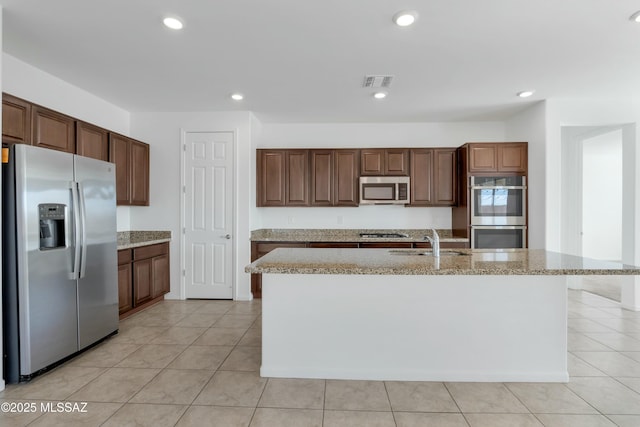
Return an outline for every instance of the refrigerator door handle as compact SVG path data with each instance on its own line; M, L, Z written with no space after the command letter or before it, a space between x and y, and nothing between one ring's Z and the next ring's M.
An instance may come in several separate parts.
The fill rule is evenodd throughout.
M77 184L74 180L70 184L71 197L72 201L72 218L74 230L73 236L74 254L72 266L72 270L70 274L70 279L75 280L79 278L81 255L80 236L81 232L80 215L80 207Z
M87 261L86 262L87 255L86 232L86 209L84 193L83 189L83 185L81 182L77 182L77 187L79 203L79 212L81 220L81 231L80 242L81 252L80 261L79 278L85 278L86 267Z

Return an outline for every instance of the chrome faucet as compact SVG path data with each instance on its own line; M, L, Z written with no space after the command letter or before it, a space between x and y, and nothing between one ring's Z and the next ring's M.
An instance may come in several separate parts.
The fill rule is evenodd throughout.
M432 247L432 255L435 257L440 257L440 241L439 236L436 230L432 228L432 237L426 236Z

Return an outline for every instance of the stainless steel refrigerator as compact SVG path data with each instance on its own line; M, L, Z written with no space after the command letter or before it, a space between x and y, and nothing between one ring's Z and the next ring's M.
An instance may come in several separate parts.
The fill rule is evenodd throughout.
M34 375L53 366L108 336L118 332L118 304L115 181L115 164L52 150L18 144L9 147L8 159L3 159L3 195L2 199L3 245L3 339L5 380L9 382L28 380Z

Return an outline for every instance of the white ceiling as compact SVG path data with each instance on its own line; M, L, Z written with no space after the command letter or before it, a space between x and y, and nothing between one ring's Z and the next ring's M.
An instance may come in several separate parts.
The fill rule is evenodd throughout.
M640 8L638 0L186 0L0 0L3 10L3 51L130 111L192 111L251 110L263 122L385 122L501 120L542 99L576 97L630 97L640 85L640 25L627 19ZM395 77L386 100L374 101L371 89L361 88L365 74L391 74ZM399 28L390 19L402 9L415 9L420 16L413 28ZM165 28L161 22L166 13L182 17L186 26L180 33ZM525 100L514 96L518 91L535 88L534 96ZM246 94L241 104L228 98L234 90Z

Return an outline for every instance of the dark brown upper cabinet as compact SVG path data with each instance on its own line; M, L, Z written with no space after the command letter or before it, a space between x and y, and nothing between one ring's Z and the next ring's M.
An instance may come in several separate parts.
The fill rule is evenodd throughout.
M131 160L131 146L129 138L117 134L109 133L109 161L116 165L116 199L117 205L130 205Z
M339 149L328 149L324 150L310 150L311 164L310 170L311 174L311 206L358 206L359 197L358 190L359 150Z
M527 174L527 142L507 142L505 143L472 143L466 144L468 152L468 172L472 174L477 173L492 173L499 172L519 174Z
M80 121L76 121L76 154L83 156L105 161L109 161L108 136L108 131L102 128Z
M498 170L505 172L513 172L525 174L528 170L528 144L524 142L522 143L505 143L497 144L498 164Z
M411 172L410 191L411 195L410 202L412 206L430 205L434 200L433 191L433 149L424 148L420 149L410 149L410 156Z
M359 202L359 184L360 154L359 150L345 149L334 150L334 206L358 206Z
M295 149L257 149L257 198L256 202L258 207L279 206L358 206L358 188L359 150L343 149L326 149L317 150Z
M288 206L309 206L309 154L308 150L287 150L285 157L285 204Z
M334 157L333 150L311 150L310 156L311 160L310 172L311 176L311 206L334 206Z
M71 153L75 153L75 121L73 118L49 109L34 104L31 109L32 139L32 145Z
M456 148L419 148L410 150L411 180L411 206L453 206L456 202Z
M457 187L457 173L456 148L438 148L434 150L434 171L433 178L434 198L433 205L442 206L452 206L456 205Z
M2 99L2 142L14 143L31 144L31 103L7 94L3 94Z
M367 176L381 176L385 175L394 176L409 176L409 149L361 149L360 175Z
M149 145L139 141L131 140L131 194L130 205L149 206L149 198L150 152Z
M280 206L309 206L309 163L308 150L286 150L277 149L273 150L257 150L257 207Z
M117 205L132 205L149 206L149 161L149 145L115 133L109 133L109 161L116 165L116 199Z

